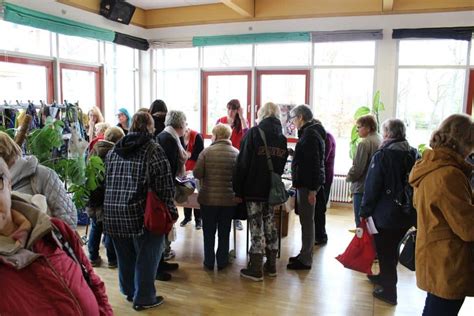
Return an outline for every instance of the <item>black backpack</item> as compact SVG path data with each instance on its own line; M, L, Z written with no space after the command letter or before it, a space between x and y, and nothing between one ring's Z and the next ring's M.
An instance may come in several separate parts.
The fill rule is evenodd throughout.
M404 167L405 173L402 179L402 184L401 189L397 192L393 192L393 199L394 203L398 206L402 214L410 217L415 216L416 218L416 210L413 205L413 196L414 192L413 187L408 183L409 175L416 159L416 152L413 156L413 151L410 154L406 156L403 163Z

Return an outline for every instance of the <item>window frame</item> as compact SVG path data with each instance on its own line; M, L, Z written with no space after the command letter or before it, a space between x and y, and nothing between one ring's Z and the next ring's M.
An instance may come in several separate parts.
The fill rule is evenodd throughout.
M75 70L80 71L93 72L95 76L96 101L96 106L100 109L102 113L104 113L103 98L103 80L102 80L104 73L104 66L89 66L67 63L60 63L59 66L60 93L60 98L64 103L63 86L63 69L70 70Z
M211 135L207 134L208 120L208 108L207 104L208 100L208 80L209 76L223 76L242 75L247 76L247 98L246 111L247 119L251 125L251 112L252 90L252 70L230 71L211 71L201 70L201 133L205 139L211 139Z
M54 99L54 80L53 61L40 60L23 57L14 57L7 55L0 55L0 62L15 63L19 64L28 65L42 66L46 68L46 77L47 89L46 93L47 97L46 103L52 103ZM37 100L40 101L42 100Z

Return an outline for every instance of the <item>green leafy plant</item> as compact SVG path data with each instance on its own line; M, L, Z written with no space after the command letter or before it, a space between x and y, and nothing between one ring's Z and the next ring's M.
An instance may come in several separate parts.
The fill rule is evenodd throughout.
M385 110L385 107L383 103L380 99L380 91L376 91L374 95L371 107L365 106L359 107L356 111L354 115L354 119L355 121L359 118L363 116L368 114L372 114L376 118L377 126L377 132L379 132L380 124L379 113ZM353 160L357 147L361 140L358 134L356 125L354 125L351 131L350 148L349 156Z
M0 131L7 133L10 137L11 138L13 139L15 134L15 129L11 128L7 129L2 126L0 126Z
M420 144L417 149L420 155L423 155L423 152L429 147L425 144Z
M85 157L71 158L66 158L62 157L56 153L64 143L62 136L62 131L65 124L61 121L54 121L50 118L43 128L32 131L27 137L27 152L37 157L40 163L54 170L67 186L69 192L73 193L73 201L77 208L84 208L86 204L91 192L96 189L98 185L104 178L105 167L100 157L94 156L90 158L86 163Z

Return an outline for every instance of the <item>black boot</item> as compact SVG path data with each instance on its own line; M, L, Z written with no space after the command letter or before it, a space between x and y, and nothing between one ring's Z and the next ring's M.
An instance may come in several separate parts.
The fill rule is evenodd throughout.
M275 277L277 276L276 265L276 258L278 250L274 250L266 249L266 257L267 259L264 265L264 271L271 277Z
M250 254L250 260L246 269L241 269L240 274L242 277L250 279L254 281L263 281L263 274L262 269L263 255L261 254Z

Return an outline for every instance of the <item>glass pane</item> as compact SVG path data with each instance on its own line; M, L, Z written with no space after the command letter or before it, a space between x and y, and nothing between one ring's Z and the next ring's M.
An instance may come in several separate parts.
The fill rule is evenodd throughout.
M200 117L200 93L199 89L200 75L199 71L194 70L190 71L175 71L157 72L157 98L165 101L168 109L179 110L185 112L187 118L188 126L192 129L200 131L201 122ZM186 87L186 93L183 93L183 87Z
M135 62L134 64L136 52L134 49L124 46L110 43L106 43L106 64L114 66L118 68L131 70L135 68Z
M373 69L349 69L316 69L314 72L314 89L313 106L315 117L321 120L326 129L335 137L337 145L337 151L335 163L335 172L338 174L346 174L352 164L349 154L349 146L351 130L354 123L353 116L357 108L364 106L370 106L372 102L374 77L374 73Z
M47 68L43 66L29 65L20 64L16 63L0 62L0 91L1 103L5 100L9 103L13 103L17 100L21 102L26 102L30 100L38 104L40 100L47 102Z
M374 65L375 61L375 41L356 41L352 42L337 42L315 43L314 50L315 55L314 60L314 65Z
M62 69L62 83L63 101L66 100L70 103L74 103L79 102L79 104L83 109L87 109L94 106L98 106L96 103L96 90L95 73L87 71L66 69Z
M91 62L99 62L99 41L73 36L59 35L59 54L60 58L69 59Z
M261 76L261 89L260 93L261 97L261 102L260 106L268 102L272 102L280 105L282 113L281 118L285 134L290 137L296 137L297 135L295 126L288 121L288 115L292 108L297 105L306 103L305 97L306 93L306 75L292 75L286 74L282 75L270 74L265 74Z
M284 43L282 44L260 44L256 45L256 66L304 66L310 64L311 47L309 43Z
M158 69L168 69L191 68L197 68L199 60L198 57L198 48L182 48L176 49L164 49L158 51L158 59L159 57L158 65Z
M4 49L9 51L22 52L34 54L50 56L50 32L30 27L20 25L3 21L0 20L0 49Z
M206 132L209 136L218 119L227 115L227 111L226 104L232 99L238 99L242 107L246 107L248 92L248 77L245 75L230 75L226 76L208 76L208 89L207 93L208 98L207 111L207 130Z
M397 116L404 121L407 127L407 138L410 142L412 146L416 147L421 144L428 144L432 131L438 126L441 121L451 114L462 112L462 105L464 93L465 70L443 69L400 69L398 77L397 106Z
M252 62L252 45L234 45L230 46L216 46L204 47L203 51L204 57L204 67L238 67L251 66Z
M127 69L108 69L107 71L105 83L106 86L105 91L105 117L106 121L112 124L118 123L116 115L118 109L123 107L127 109L132 116L135 111L135 72Z
M399 65L464 65L466 64L468 41L446 40L401 40L399 48Z

